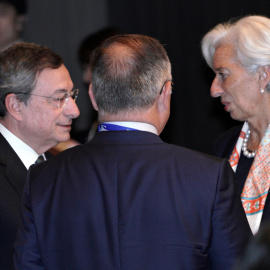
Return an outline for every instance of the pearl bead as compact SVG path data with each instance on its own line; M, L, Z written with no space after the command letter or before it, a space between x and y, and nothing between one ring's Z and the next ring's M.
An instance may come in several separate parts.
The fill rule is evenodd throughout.
M247 146L250 135L250 131L249 129L246 133L245 138L243 140L242 149L244 156L249 157L247 158L251 158L255 157L257 150L250 152L248 151Z

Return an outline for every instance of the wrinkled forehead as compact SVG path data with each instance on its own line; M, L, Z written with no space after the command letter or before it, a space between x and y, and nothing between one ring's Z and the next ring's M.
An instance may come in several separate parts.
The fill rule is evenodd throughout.
M233 44L225 44L218 46L214 54L213 59L213 68L216 69L223 65L222 64L222 63L231 62L236 62L236 58L237 59L235 50Z
M59 92L70 92L74 87L74 86L69 73L66 67L62 64L59 68L55 69L50 68L46 68L42 71L40 72L36 78L36 84L33 90L33 92L38 92L46 95L50 95Z

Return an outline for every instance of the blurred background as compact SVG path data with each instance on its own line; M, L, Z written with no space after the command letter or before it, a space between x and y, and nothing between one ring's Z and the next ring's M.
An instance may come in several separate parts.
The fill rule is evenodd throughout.
M207 153L211 153L214 141L219 134L231 127L241 123L231 120L218 99L211 98L209 90L215 74L206 65L201 55L200 42L205 33L217 24L236 17L258 14L270 17L270 2L265 0L177 0L75 0L28 0L28 19L24 33L23 40L49 46L63 57L66 66L70 72L74 85L80 89L78 103L81 113L80 117L74 121L73 130L73 138L80 140L80 134L88 130L94 114L88 96L88 89L83 81L82 68L79 61L78 52L79 47L83 40L89 36L100 31L106 27L113 27L124 33L133 33L149 35L158 39L165 47L171 60L174 85L172 100L171 117L161 136L164 141Z

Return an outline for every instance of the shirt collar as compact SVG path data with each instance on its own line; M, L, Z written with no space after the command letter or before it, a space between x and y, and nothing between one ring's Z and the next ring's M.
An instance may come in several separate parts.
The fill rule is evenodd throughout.
M0 132L8 142L13 149L21 160L27 169L33 164L34 164L37 159L39 155L29 146L21 140L11 132L4 126L0 123ZM44 158L46 159L44 155L43 153Z
M101 124L111 124L121 126L128 128L136 129L137 130L150 132L155 134L158 135L157 129L152 125L147 123L140 122L136 122L120 121L114 121L110 122L105 122ZM102 130L102 129L99 131L108 131L106 130Z

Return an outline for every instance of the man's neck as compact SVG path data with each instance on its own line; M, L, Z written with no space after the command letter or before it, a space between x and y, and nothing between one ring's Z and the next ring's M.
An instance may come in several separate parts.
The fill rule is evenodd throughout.
M146 110L139 110L131 112L123 112L116 114L103 114L101 117L99 114L99 123L110 122L131 122L136 123L134 122L148 124L154 126L157 131L158 134L160 134L159 119L158 115L156 113L153 108L152 106L150 109Z
M15 120L11 117L7 119L8 116L7 116L3 118L0 118L0 122L6 129L29 147L38 154L42 154L46 152L49 149L55 146L56 145L39 145L39 144L34 142L33 140L31 141L28 136L24 135L20 128L17 124L17 122L13 122L17 120Z
M150 132L154 134L158 135L157 129L152 125L147 123L130 121L116 121L118 122L112 121L114 122L104 122L99 125L98 130L99 132L104 131L135 131L133 130L141 131L145 131Z
M0 123L0 132L15 152L27 169L35 162L38 156L38 153L28 145L19 138L16 136L4 126Z

